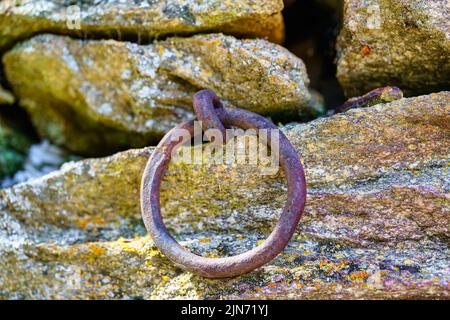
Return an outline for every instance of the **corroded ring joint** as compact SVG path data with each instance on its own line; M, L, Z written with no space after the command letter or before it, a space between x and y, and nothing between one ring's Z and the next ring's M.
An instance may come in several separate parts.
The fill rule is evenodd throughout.
M222 115L224 109L223 104L214 92L210 90L202 90L195 94L193 100L193 105L197 120L201 122L202 128L206 132L211 129L219 130L225 142L226 138L227 140L226 129L221 120L217 111L219 110Z

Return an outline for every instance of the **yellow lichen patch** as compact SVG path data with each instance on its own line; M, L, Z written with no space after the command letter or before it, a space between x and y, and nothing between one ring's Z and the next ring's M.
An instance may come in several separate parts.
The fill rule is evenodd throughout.
M263 244L266 240L264 239L262 240L260 240L256 242L256 246L257 244L258 246Z
M212 252L209 252L205 254L205 257L212 258L220 258L220 255L216 253Z
M86 253L86 258L90 261L88 262L93 263L96 259L100 257L106 253L106 249L96 244L91 244L89 245L88 246L89 252Z
M346 258L344 257L346 256L342 253L338 253L334 254L334 257L338 259Z
M212 238L201 238L200 240L199 238L199 243L205 244L211 242L212 240Z
M355 281L364 281L369 278L371 274L369 272L365 271L353 271L348 277L350 280Z
M292 263L296 260L294 259L297 259L300 255L296 253L289 255L286 259L287 262Z
M142 255L146 253L147 251L146 245L148 244L149 238L147 237L141 237L130 239L126 239L121 237L116 241L110 243L111 247L115 249L115 250L122 251L127 253L131 253L137 255Z
M411 265L415 263L410 259L406 259L402 262L406 265Z

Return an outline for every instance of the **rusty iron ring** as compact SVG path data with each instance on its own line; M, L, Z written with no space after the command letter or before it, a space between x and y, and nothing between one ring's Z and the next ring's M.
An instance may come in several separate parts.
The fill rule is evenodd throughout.
M170 162L172 152L179 143L179 139L175 139L174 130L181 129L187 130L192 136L194 132L194 120L181 123L169 132L165 136L153 152L144 171L141 188L141 205L143 221L156 246L172 261L178 266L205 277L212 278L218 278L231 277L247 273L261 266L275 258L285 247L292 236L303 213L306 199L306 184L303 167L295 150L284 134L279 131L279 141L280 163L285 173L288 186L288 198L279 220L272 232L264 243L244 253L235 256L219 258L207 258L194 254L180 245L169 233L162 219L160 207L160 190L161 182ZM207 128L215 121L219 119L223 127L238 127L244 129L278 129L271 121L259 115L242 109L219 107L214 108L215 93L205 89L201 95L202 99L198 99L198 94L194 99L200 107L208 113L214 109L218 119L208 118ZM271 138L269 134L267 139L269 144Z

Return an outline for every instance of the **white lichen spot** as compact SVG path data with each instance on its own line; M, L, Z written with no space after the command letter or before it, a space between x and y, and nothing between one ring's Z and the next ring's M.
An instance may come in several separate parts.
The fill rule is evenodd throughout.
M150 96L151 90L148 86L145 86L141 88L138 92L138 97L143 100L144 100Z
M155 123L155 121L151 119L150 119L145 122L145 126L148 128L150 128L154 127Z
M109 103L104 103L99 107L98 112L103 115L110 115L112 113L113 109L112 105Z

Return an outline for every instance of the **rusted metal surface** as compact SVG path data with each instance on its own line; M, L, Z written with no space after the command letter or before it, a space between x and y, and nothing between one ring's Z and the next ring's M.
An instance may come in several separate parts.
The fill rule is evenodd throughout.
M336 113L348 111L349 109L362 108L373 106L380 103L386 103L394 101L403 98L403 92L399 88L391 86L381 87L373 90L366 94L362 96L349 99L349 100L342 105L336 108Z
M169 233L162 219L160 207L160 190L161 182L170 162L172 152L179 144L178 136L174 134L176 129L186 129L193 137L194 131L194 120L182 123L169 132L162 140L154 151L148 162L143 176L141 190L141 204L143 220L148 231L159 249L178 266L205 277L212 278L218 278L231 277L247 273L261 266L275 258L287 245L295 230L304 210L306 198L306 184L303 167L295 150L289 141L280 130L279 134L279 160L286 176L288 187L288 199L279 220L274 229L265 242L249 251L235 256L220 258L206 258L194 254L180 245ZM271 121L259 115L245 110L233 108L224 108L215 94L209 90L202 90L194 96L194 105L198 120L203 122L203 129L213 128L223 130L227 127L238 127L244 129L278 129ZM269 132L266 143L271 143L271 136Z
M193 104L194 110L198 120L201 121L203 130L206 131L209 129L215 129L220 131L225 142L226 136L226 129L221 120L218 113L223 112L223 106L220 100L214 92L210 90L203 90L194 95Z

